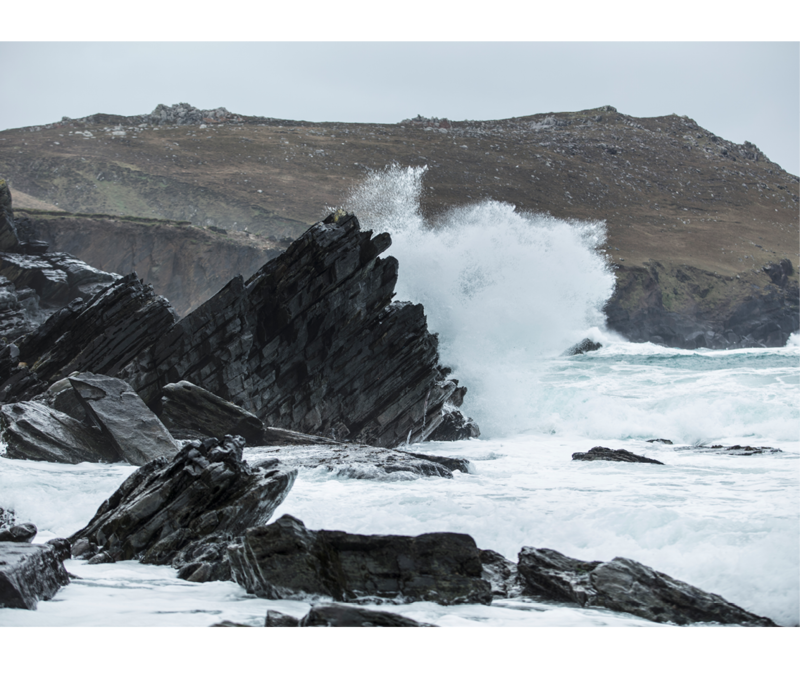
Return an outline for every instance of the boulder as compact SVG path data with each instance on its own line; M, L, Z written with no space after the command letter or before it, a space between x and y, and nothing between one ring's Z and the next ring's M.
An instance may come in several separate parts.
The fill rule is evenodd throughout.
M222 441L213 438L189 442L170 460L163 458L153 460L133 473L99 509L88 525L68 538L77 547L79 542L84 553L89 554L94 546L102 550L93 556L115 561L133 559L152 564L170 564L182 568L193 563L200 563L185 579L196 573L206 563L203 581L228 578L227 544L251 527L265 523L286 496L294 482L296 471L276 468L277 460L269 460L250 466L242 458L244 440L237 436L226 436Z
M71 376L68 380L87 415L105 434L121 458L131 464L140 466L160 457L172 458L181 447L160 421L126 382L118 379L86 372Z
M431 441L453 441L480 437L480 432L479 428L472 418L467 418L456 408L446 403L443 408L442 421L436 429L426 438Z
M338 531L308 530L301 521L289 515L284 515L272 524L247 530L241 544L230 545L228 551L233 579L251 593L272 599L328 596L340 602L362 599L394 602L431 601L444 605L463 603L491 603L491 585L483 579L480 552L471 536L454 533L429 533L415 537L391 535L358 535Z
M74 464L85 462L114 462L119 460L119 455L111 441L100 429L92 427L44 404L33 401L25 401L0 406L0 433L7 446L6 455L11 458Z
M13 525L8 528L0 529L0 542L29 543L33 541L38 531L34 523L23 523L18 525Z
M776 626L770 619L752 614L716 595L704 591L630 559L618 557L609 562L584 561L568 557L554 550L523 547L519 555L517 569L523 585L523 594L537 596L547 600L573 603L583 607L602 607L639 616L656 622L683 625L698 623L714 623L744 626Z
M603 347L601 343L593 341L588 338L584 338L584 339L572 346L562 353L562 356L573 356L598 350Z
M349 605L332 603L328 604L314 604L308 613L294 625L284 624L279 625L271 624L265 624L265 626L333 627L431 627L436 626L418 622L410 618L394 613L382 610L375 610ZM275 611L268 611L268 621L270 613Z
M208 437L214 437L220 439L229 434L242 436L248 445L256 445L263 444L263 424L255 415L228 401L222 399L210 392L187 381L164 385L160 415L161 421L174 437L181 439L194 439Z
M635 454L623 449L614 449L598 446L592 448L587 452L577 452L572 454L572 460L583 461L608 461L629 462L648 463L662 465L664 464L657 460Z
M61 557L62 553L59 548L48 544L39 544L0 542L0 608L19 608L35 610L39 600L50 600L61 587L69 583L69 577L63 565Z

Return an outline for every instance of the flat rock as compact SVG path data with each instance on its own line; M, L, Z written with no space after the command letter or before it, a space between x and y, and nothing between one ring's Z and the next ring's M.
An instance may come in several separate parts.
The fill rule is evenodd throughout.
M247 530L241 544L232 544L228 551L233 579L253 594L274 599L326 596L340 602L358 600L386 600L390 602L431 601L446 605L462 603L491 603L491 585L483 579L480 552L469 535L452 533L430 533L414 537L390 535L359 535L336 531L309 531L300 520L286 514L272 524Z
M107 436L121 458L131 464L140 466L160 457L170 458L178 452L180 445L130 386L122 380L86 372L69 377L70 383L87 414Z
M708 446L677 448L681 450L689 450L711 454L722 454L734 456L749 456L759 454L775 454L783 452L779 448L775 448L766 446L749 446L735 445L731 446L715 445Z
M592 448L587 452L577 452L572 454L572 460L585 461L607 461L630 462L647 463L663 465L663 463L657 460L635 454L623 449L614 449L598 446Z
M228 544L248 528L265 523L287 494L294 482L296 471L276 468L277 460L268 460L251 466L242 460L243 438L227 435L222 441L213 438L187 443L174 458L153 460L133 473L100 507L88 525L68 538L76 547L82 538L81 549L89 555L96 546L100 551L92 556L114 561L134 559L153 564L171 564L181 569L191 564L200 564L184 578L189 578L206 563L203 580L226 579L229 575L226 553Z
M19 608L35 610L39 600L50 600L61 587L69 583L69 577L63 565L58 548L43 544L0 542L0 608Z
M0 428L7 447L7 457L73 464L84 462L114 462L119 460L118 453L108 436L99 429L88 426L64 413L38 402L25 401L0 406Z
M263 444L263 432L264 426L261 420L252 413L201 388L187 381L182 381L163 386L160 419L173 436L179 439L193 439L207 437L223 438L227 434L242 436L248 445L256 445Z
M602 607L639 616L656 622L683 625L698 623L713 623L744 626L776 626L770 619L752 614L716 595L704 591L630 559L618 557L609 562L585 561L568 557L554 550L523 547L519 555L517 569L523 585L523 594L537 596L547 600L573 603L583 607Z

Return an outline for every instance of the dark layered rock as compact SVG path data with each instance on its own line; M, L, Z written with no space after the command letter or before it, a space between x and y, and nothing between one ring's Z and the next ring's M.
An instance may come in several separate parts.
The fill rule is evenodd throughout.
M450 533L430 533L415 537L386 535L359 535L336 531L309 531L301 521L289 515L284 515L271 525L248 529L241 544L232 545L228 550L233 579L253 594L273 599L326 596L341 602L363 599L380 599L398 602L426 600L445 605L461 603L490 603L492 597L490 584L483 579L480 552L469 535Z
M271 610L267 611L265 627L434 627L435 625L420 623L408 617L382 610L374 610L362 608L357 606L333 603L312 605L311 609L303 618L299 619Z
M609 562L584 561L568 557L554 550L523 547L520 553L517 567L520 578L524 584L523 594L541 597L547 600L572 603L584 607L602 607L639 616L656 622L683 625L698 623L714 623L744 626L776 626L770 619L752 614L716 595L687 584L630 559L618 557Z
M114 377L135 357L165 334L175 321L175 315L166 299L157 296L133 273L114 282L87 301L77 299L53 314L43 325L17 341L17 365L11 368L11 362L3 362L0 355L0 400L6 401L29 399L45 391L48 386L76 371L86 371Z
M16 230L13 213L11 193L6 180L0 178L0 251L13 250L18 246L19 242Z
M397 259L377 257L391 245L390 235L361 231L356 216L336 213L311 228L282 255L266 264L246 282L240 276L162 336L122 374L154 410L158 410L165 385L186 380L246 409L270 426L382 446L426 439L442 421L443 406L458 388L438 364L437 338L428 332L423 307L406 302L392 303L398 271Z
M586 338L572 346L562 353L563 356L573 356L599 350L602 346L600 342L595 342L588 338Z
M120 458L131 464L140 466L160 457L170 459L181 447L160 421L126 382L118 379L86 372L72 376L68 379L88 418L98 426L116 450Z
M422 477L453 478L454 470L469 474L470 467L467 459L407 452L399 450L335 442L312 442L313 436L308 441L287 443L265 450L263 454L275 459L285 468L308 468L325 469L342 478L387 480L385 481L411 480Z
M431 441L454 441L472 438L476 438L480 436L480 429L473 419L465 417L458 409L446 403L443 407L442 420L436 429L426 438Z
M213 438L188 443L172 460L157 459L134 472L99 509L88 525L69 538L74 545L84 538L88 542L82 545L87 552L95 545L106 560L140 559L143 563L172 564L182 568L194 562L210 565L204 569L205 580L227 577L228 566L224 556L227 544L250 527L265 523L283 500L293 484L297 472L274 467L276 459L249 466L242 458L243 438L227 436L221 441Z
M7 528L0 529L0 542L29 543L33 541L38 531L34 523L23 523L18 525L13 525Z
M242 436L250 446L263 444L263 423L253 414L228 401L222 399L210 392L186 381L182 381L175 384L168 384L163 389L160 418L172 435L179 439L193 439L207 437L221 438L228 434Z
M109 437L100 430L46 405L35 401L24 401L0 406L0 433L7 446L7 456L16 459L26 459L71 464L86 462L114 462L119 460L119 455Z
M657 460L635 454L623 449L615 449L597 446L592 448L587 452L577 452L572 454L572 460L585 461L607 461L630 462L647 463L663 465L663 463Z
M35 610L39 600L50 600L61 587L69 583L69 577L63 565L61 557L63 553L59 547L46 544L36 544L0 542L0 608L18 608Z

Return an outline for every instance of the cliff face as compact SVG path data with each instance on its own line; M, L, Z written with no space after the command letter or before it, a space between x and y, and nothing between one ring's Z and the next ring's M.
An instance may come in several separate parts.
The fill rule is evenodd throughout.
M159 294L168 298L178 314L183 316L196 308L238 274L249 276L267 261L279 255L283 248L267 241L252 239L244 235L232 235L196 227L186 222L173 222L153 220L135 220L99 215L78 215L62 213L28 212L16 210L17 225L31 237L47 242L52 250L63 251L84 260L96 268L123 275L135 272Z

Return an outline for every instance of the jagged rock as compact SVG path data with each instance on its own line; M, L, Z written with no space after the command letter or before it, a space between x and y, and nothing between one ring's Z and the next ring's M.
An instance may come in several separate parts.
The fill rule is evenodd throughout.
M18 525L14 525L5 529L0 529L0 542L29 543L34 539L38 531L34 523L23 523Z
M594 461L598 460L605 461L634 462L664 465L660 461L635 454L623 449L616 450L609 448L597 446L592 448L587 452L577 452L572 454L572 459L580 461Z
M61 587L69 583L69 577L60 558L61 553L58 547L39 544L0 542L0 608L19 608L35 610L39 600L50 600Z
M180 445L128 384L122 380L86 372L68 377L70 383L88 416L100 427L122 459L133 465L142 465L161 457L169 459L179 451Z
M480 436L480 432L479 428L472 418L466 418L458 409L446 404L443 407L442 421L436 429L426 438L431 441L454 441L472 438L476 438Z
M262 444L263 424L255 415L187 381L166 385L163 389L160 418L167 429L178 439L194 439L208 437L223 438L226 434L241 435L249 445Z
M554 550L523 547L519 555L517 570L524 585L523 594L537 596L550 600L574 603L583 607L602 607L639 616L657 622L684 625L695 623L714 623L747 626L777 626L770 619L749 613L715 594L709 593L627 558L618 557L609 562L584 561L568 557Z
M509 598L521 595L522 584L517 573L517 565L493 550L480 550L480 557L483 568L482 578L490 584L493 597Z
M415 537L386 535L359 535L336 531L309 531L299 519L286 514L272 524L247 530L242 543L233 545L228 550L233 579L253 594L273 599L302 598L311 595L329 596L340 602L362 598L406 602L417 600L429 600L445 605L461 603L489 603L492 597L490 584L482 578L480 552L469 535L450 533L429 533Z
M295 445L337 445L344 444L339 441L321 436L304 434L300 432L267 426L264 426L262 434L262 444L272 446Z
M300 619L274 610L267 610L265 618L265 627L300 627Z
M598 342L595 342L588 338L585 338L562 353L563 356L572 356L598 350L602 348L602 344Z
M650 443L658 443L668 445L672 445L673 443L672 441L668 439L658 438L656 439L648 439L647 442Z
M63 562L64 561L71 558L72 554L72 550L70 542L65 538L54 538L47 541L45 544L53 549L58 559Z
M420 623L410 618L389 611L367 609L352 605L333 604L318 604L312 605L311 610L300 620L296 626L303 627L432 627L436 625ZM282 626L294 626L296 625L283 624ZM277 625L268 625L264 626L279 626Z
M361 231L356 216L335 214L312 227L281 256L269 262L246 282L239 276L161 337L122 374L151 407L158 407L165 385L186 380L246 409L271 426L381 446L390 446L423 440L441 423L443 405L457 389L456 381L446 379L438 363L437 338L428 332L422 305L391 303L398 274L397 259L377 257L391 245L390 235Z
M98 549L97 545L93 544L86 538L80 538L73 543L71 547L71 557L77 559L90 559L97 553Z
M11 458L74 464L82 462L114 462L119 460L118 453L108 437L103 432L39 402L25 401L0 406L0 433L7 446L7 456Z
M359 479L374 479L391 481L416 479L422 477L435 477L452 478L453 471L469 472L469 463L467 459L415 453L398 450L330 441L322 442L312 442L314 436L303 436L311 439L274 446L264 453L277 460L285 468L324 468L341 477Z
M100 554L112 560L139 559L144 563L167 564L184 567L198 550L207 558L199 563L215 564L208 580L218 573L222 577L227 569L223 546L250 527L265 523L285 497L294 482L296 471L274 468L276 460L270 460L251 466L242 460L243 438L227 435L222 441L212 438L188 443L172 460L157 459L135 471L99 509L88 525L68 538L74 544L85 538L89 544L102 548Z
M73 418L88 425L93 425L92 421L88 415L81 400L69 380L69 377L58 381L51 385L42 396L36 398L46 405L68 415Z
M113 377L137 355L165 334L175 321L175 315L167 300L157 296L133 273L114 282L87 301L78 299L56 312L36 330L23 337L16 343L18 364L12 370L9 362L0 361L0 400L7 401L29 399L45 391L48 386L76 371L88 371Z

